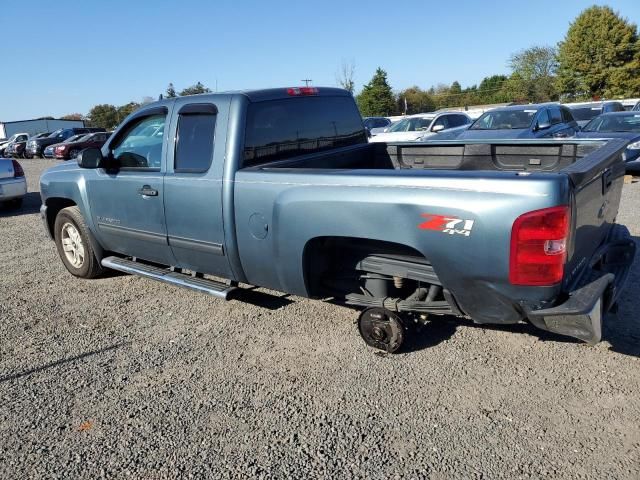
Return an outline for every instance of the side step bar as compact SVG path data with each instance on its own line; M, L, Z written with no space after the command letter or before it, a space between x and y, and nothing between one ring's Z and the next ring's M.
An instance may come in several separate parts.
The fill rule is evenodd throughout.
M114 256L104 258L101 262L102 266L129 274L137 275L146 278L193 290L226 300L228 296L236 287L219 282L207 279L194 277L180 273L170 271L171 270L142 263Z

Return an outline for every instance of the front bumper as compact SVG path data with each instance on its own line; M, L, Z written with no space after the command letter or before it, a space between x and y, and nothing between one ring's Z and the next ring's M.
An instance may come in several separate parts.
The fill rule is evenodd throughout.
M27 188L26 181L25 177L17 177L19 178L0 179L0 201L4 201L16 199L21 198L25 196L27 192Z
M614 225L608 240L598 251L591 262L589 269L582 278L586 279L572 291L568 293L568 298L562 303L550 308L532 311L528 312L527 317L535 326L548 331L577 338L591 344L597 344L602 338L602 319L616 301L624 285L634 258L636 246L627 229L620 225Z
M27 153L31 155L40 155L42 151L42 147L38 145L27 145L26 150Z

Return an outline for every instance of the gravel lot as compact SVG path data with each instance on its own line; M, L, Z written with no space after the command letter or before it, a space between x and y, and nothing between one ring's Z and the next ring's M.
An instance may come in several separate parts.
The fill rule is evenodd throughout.
M253 303L225 302L138 278L116 275L93 281L77 280L66 272L39 219L38 176L56 161L24 160L30 193L21 212L0 211L0 478L232 478L543 478L640 478L640 322L634 311L640 292L640 263L636 262L617 315L608 317L604 341L594 348L523 325L506 328L481 328L457 319L436 320L423 331L415 351L393 356L380 355L366 347L356 332L354 311L302 298L254 294ZM619 220L640 236L640 183L625 185Z

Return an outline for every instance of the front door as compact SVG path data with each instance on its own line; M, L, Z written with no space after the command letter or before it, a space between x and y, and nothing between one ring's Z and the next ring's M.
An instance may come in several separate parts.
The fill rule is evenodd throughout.
M171 132L175 131L175 145L167 155L167 172L165 178L165 214L167 225L168 241L178 266L194 271L233 279L224 244L224 233L222 199L223 172L226 136L226 113L229 107L222 98L216 104L185 98L176 100L171 127Z
M102 245L107 250L173 266L174 262L167 240L167 231L164 216L163 158L167 136L164 128L167 116L166 108L156 108L133 118L130 122L118 131L108 147L109 153L115 163L116 168L108 170L98 168L97 175L87 182L87 186L92 218Z

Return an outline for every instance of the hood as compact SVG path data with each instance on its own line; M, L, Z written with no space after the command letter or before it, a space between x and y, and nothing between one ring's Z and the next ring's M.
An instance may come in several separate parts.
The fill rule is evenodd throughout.
M485 130L469 130L464 131L456 138L461 139L477 139L482 140L505 139L534 138L529 129L507 129Z
M602 139L613 138L620 138L627 139L631 142L635 141L640 140L640 133L638 132L590 132L580 131L576 133L576 138Z
M416 141L422 138L427 132L419 131L412 131L408 132L386 132L380 133L371 138L370 137L370 142L397 142L412 141Z
M60 139L54 138L44 137L46 138L31 139L27 142L34 142L39 145L42 146L46 146L51 145L56 143L60 143Z

